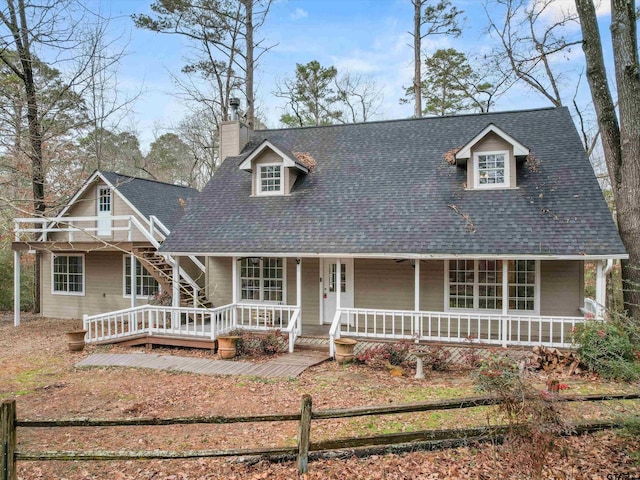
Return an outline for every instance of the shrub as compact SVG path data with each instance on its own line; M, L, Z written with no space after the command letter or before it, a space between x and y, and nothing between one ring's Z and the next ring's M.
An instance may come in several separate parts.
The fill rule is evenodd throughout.
M356 362L367 365L372 368L383 369L389 365L405 367L409 367L409 351L412 344L406 341L383 343L374 347L365 349L357 355L355 357Z
M519 380L519 368L515 361L505 356L495 354L491 354L484 360L480 361L479 366L472 374L476 388L480 392L495 395L499 395L504 392L508 392L512 391L517 387Z
M637 330L630 321L624 321L619 319L610 322L592 321L579 325L575 328L573 341L577 346L577 352L582 363L590 370L597 373L605 378L633 381L640 377L640 366L637 361L639 352L635 348L631 338L637 335Z
M237 356L271 356L280 353L286 353L288 350L288 336L280 331L270 331L264 334L252 332L245 330L236 330L229 333L229 335L235 335L240 337L236 344Z
M434 371L448 371L451 365L451 351L445 347L440 345L430 345L419 348L419 349L427 354L423 358L423 366Z

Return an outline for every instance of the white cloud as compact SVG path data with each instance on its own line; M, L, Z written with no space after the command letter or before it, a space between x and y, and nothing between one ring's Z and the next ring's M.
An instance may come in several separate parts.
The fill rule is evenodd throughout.
M299 8L296 8L294 12L290 14L290 19L293 20L297 20L299 19L308 17L308 12L303 9L298 7Z
M549 4L545 11L545 17L549 19L549 21L557 21L568 15L576 15L575 0L555 0ZM607 0L595 0L596 13L599 18L606 15L610 15L611 11L611 3Z

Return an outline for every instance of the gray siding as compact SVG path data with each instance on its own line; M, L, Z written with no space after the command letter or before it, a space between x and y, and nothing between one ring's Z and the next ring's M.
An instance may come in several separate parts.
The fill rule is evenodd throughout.
M584 279L583 275L584 261L541 261L541 272L540 315L545 316L581 316L579 309L583 304L584 292Z

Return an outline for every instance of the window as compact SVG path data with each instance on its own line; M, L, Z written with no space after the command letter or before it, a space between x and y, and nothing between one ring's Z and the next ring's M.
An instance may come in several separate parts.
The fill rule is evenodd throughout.
M510 186L509 177L509 153L506 151L501 151L497 152L479 152L474 154L474 184L475 188L504 188Z
M503 279L503 261L499 260L449 260L448 265L448 276L447 305L449 309L491 310L502 311L503 307L502 287ZM538 266L535 260L509 260L508 265L508 310L513 311L536 311L537 272Z
M332 262L329 267L329 292L336 292L336 276L337 264ZM346 264L341 264L341 293L346 293Z
M136 263L136 296L146 297L150 297L160 292L160 288L157 282L143 265L138 260ZM124 296L131 296L131 257L127 255L124 258Z
M250 300L270 302L283 302L285 295L284 289L285 281L285 261L281 258L267 258L249 257L241 259L240 268L240 292L242 300Z
M258 194L263 195L270 195L282 193L282 165L278 164L271 164L269 165L259 165L258 170Z
M84 255L54 255L52 259L52 290L54 294L84 295Z

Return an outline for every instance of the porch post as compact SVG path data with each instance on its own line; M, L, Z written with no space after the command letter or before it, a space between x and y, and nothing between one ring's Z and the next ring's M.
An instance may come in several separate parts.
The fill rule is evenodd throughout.
M131 308L137 307L136 306L137 280L137 259L133 251L130 255L130 274L131 282L130 280L131 296Z
M508 333L509 322L508 313L509 290L508 273L509 260L502 260L502 313L503 317L502 324L502 345L505 349L507 347Z
M175 255L172 273L172 307L176 308L180 307L180 257ZM177 328L179 325L180 316L178 310L172 310L172 328Z
M20 282L21 272L20 255L21 257L20 251L14 249L14 326L20 326L20 305L21 301L20 296Z
M604 273L604 261L596 261L596 273L595 292L596 310L595 314L597 318L601 318L605 306L606 298L606 277Z
M238 291L239 282L238 281L238 264L239 260L238 257L232 257L232 303L234 307L232 311L233 313L233 326L237 325L237 308L236 306L239 300Z
M302 332L301 310L302 300L302 259L297 257L296 262L296 307L300 310L298 323L297 328L297 332L300 336Z
M339 310L341 307L341 260L342 259L338 258L336 264L336 277L335 281L336 289L336 310Z
M420 259L416 259L414 265L414 308L415 312L414 319L414 328L413 333L415 337L415 342L418 343L420 339L422 331L420 323L420 317L419 313L420 309Z

